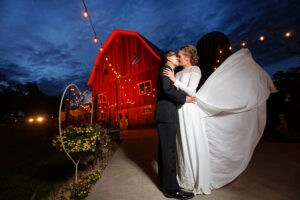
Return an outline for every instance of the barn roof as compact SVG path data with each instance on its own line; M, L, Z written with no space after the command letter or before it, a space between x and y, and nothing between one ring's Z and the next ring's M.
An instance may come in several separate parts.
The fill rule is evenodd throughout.
M105 50L116 36L120 34L124 35L128 35L135 36L140 39L140 40L150 51L157 59L160 59L161 54L162 56L163 51L156 46L147 39L138 33L133 31L121 30L115 29L104 44L102 48L104 52ZM95 64L94 65L93 70L91 74L90 78L87 84L88 85L92 85L93 82L96 74L96 68L99 67L99 62L102 55L101 53L98 53Z

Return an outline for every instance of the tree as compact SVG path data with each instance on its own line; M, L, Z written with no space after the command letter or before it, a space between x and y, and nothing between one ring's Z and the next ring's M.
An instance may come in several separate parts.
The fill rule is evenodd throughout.
M300 112L300 67L295 67L297 68L291 68L286 71L287 72L280 71L274 74L273 77L274 83L277 88L279 91L275 98L272 99L273 107L278 110L280 114L285 114L287 120L288 128L290 129L299 130L298 120Z

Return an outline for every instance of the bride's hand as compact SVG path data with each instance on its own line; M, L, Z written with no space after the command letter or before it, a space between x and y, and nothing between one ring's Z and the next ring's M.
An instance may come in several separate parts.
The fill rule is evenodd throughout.
M169 77L172 82L175 82L176 80L175 76L174 71L173 71L169 69L164 69L163 74L164 75L168 77Z

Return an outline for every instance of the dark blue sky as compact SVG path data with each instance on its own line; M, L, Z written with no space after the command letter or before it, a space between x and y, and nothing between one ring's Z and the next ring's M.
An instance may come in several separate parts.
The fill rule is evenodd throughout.
M300 38L300 15L296 12L300 11L300 3L296 0L283 1L273 0L254 0L250 1L230 0L183 0L179 1L163 0L152 1L142 0L85 0L94 23L97 34L104 43L114 29L120 29L136 31L164 50L172 49L176 50L183 45L190 44L196 45L197 41L206 33L213 31L221 31L228 35L236 52L240 47L240 43L247 38L249 48L252 52L255 60L271 75L277 71L299 66L299 55L291 53L296 50L299 54ZM91 73L100 45L92 43L93 33L88 20L81 16L84 8L81 0L0 0L0 70L10 79L25 83L29 81L37 82L39 86L46 94L55 95L61 93L66 85L72 82L77 84L83 90L87 88L86 84ZM287 39L282 36L287 31L292 31L292 37ZM262 42L257 41L260 35L265 35L266 39Z

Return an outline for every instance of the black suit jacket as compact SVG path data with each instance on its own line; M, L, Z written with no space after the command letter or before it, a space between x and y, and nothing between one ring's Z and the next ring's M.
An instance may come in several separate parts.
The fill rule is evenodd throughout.
M176 88L173 83L169 78L169 77L163 75L163 70L167 68L172 69L170 66L165 66L161 68L157 82L157 92L158 90L157 99L157 104L155 114L155 119L157 122L170 123L177 123L178 114L177 112L177 108L178 104L182 105L185 103L186 99L186 95L182 92L176 89Z

